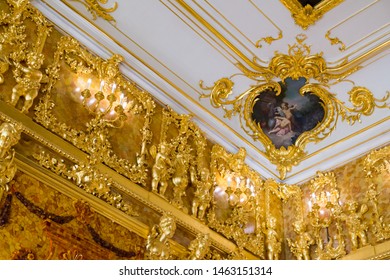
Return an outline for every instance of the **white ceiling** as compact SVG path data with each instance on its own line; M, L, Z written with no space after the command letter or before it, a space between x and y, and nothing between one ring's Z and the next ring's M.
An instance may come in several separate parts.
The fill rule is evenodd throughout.
M223 110L211 106L209 99L198 99L202 91L199 85L200 79L209 86L222 77L228 77L241 71L235 65L239 62L245 65L256 57L260 65L267 66L276 52L287 53L298 34L305 34L307 38L305 43L311 46L311 54L322 52L328 67L335 67L342 62L357 59L363 68L349 77L357 86L367 87L377 98L383 97L390 88L390 0L346 0L328 12L306 30L295 24L290 12L280 1L242 0L187 0L183 1L165 0L109 0L101 7L114 7L116 1L118 8L110 14L116 21L108 21L100 17L94 18L81 1L63 0L32 0L33 4L56 25L101 57L108 58L114 53L119 53L126 59L121 68L122 72L156 97L161 103L169 105L179 113L191 113L195 121L211 140L219 143L232 152L236 151L238 147L245 147L248 153L247 163L265 177L279 178L276 168L263 154L264 148L260 142L255 141L242 130L237 116L226 120ZM362 122L351 126L345 122L339 121L334 132L326 139L318 143L308 144L305 149L309 155L288 174L285 182L290 183L300 182L314 175L316 170L326 170L344 163L372 149L389 143L390 112L386 109L376 109L371 116L362 116ZM348 105L348 92L352 87L352 83L342 83L330 87L330 91ZM236 79L233 95L245 91L253 81L246 78ZM275 39L270 44L260 40L261 48L255 46L257 41L269 36ZM337 38L345 44L341 51L341 43L332 45L330 38Z

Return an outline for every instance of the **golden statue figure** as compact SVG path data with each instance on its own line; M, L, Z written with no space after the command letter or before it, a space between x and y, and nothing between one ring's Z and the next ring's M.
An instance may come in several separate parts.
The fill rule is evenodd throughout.
M191 242L188 248L190 252L189 259L192 260L202 260L204 257L208 252L210 244L209 236L210 235L206 234L199 233L196 239L192 241Z
M0 202L4 193L4 192L8 191L8 184L13 178L17 170L16 166L13 162L15 154L15 150L10 148L17 144L20 138L20 128L16 125L4 122L0 126Z
M297 259L298 260L309 260L310 258L310 246L314 244L314 240L311 235L307 232L306 231L306 225L302 222L304 221L297 221L293 224L294 232L295 232L297 236L295 241L291 241L288 237L287 242L289 246L291 251Z
M146 249L146 255L148 259L153 260L168 260L170 257L170 248L169 239L171 239L175 233L176 228L176 224L173 218L169 214L164 214L161 218L159 224L152 227L151 231L148 236L147 240Z
M210 177L210 173L207 167L203 167L200 173L200 180L198 180L196 174L191 175L193 183L196 187L195 194L192 203L192 215L196 217L201 220L204 220L206 211L210 204L212 197L210 191L212 187L213 183Z
M34 99L38 96L39 91L41 83L45 81L46 76L39 70L43 62L43 56L33 52L27 53L27 68L18 62L15 63L16 69L16 73L21 72L25 74L16 75L16 79L17 83L12 90L10 104L15 107L22 96L24 99L24 103L21 110L23 113L27 113L30 108L33 104Z
M359 206L357 202L347 203L346 214L341 215L341 219L345 221L348 231L353 251L360 247L367 245L367 237L366 233L368 226L363 220L363 215L368 211L368 207L365 203L361 205L360 209L358 209ZM360 244L362 246L359 246L359 242Z
M176 157L174 167L175 165L175 171L173 175L172 180L174 187L173 191L174 195L173 202L177 207L182 208L183 206L182 196L186 196L185 191L187 187L189 182L188 178L187 165L187 161L184 157L184 156L180 154Z
M160 151L156 154L151 149L151 153L154 158L155 158L155 162L152 168L152 191L159 194L164 195L168 185L168 177L169 173L168 169L171 163L171 162L168 156L168 148L166 144L161 142L160 147Z
M266 238L266 244L267 256L268 260L277 260L279 259L279 255L281 251L281 243L279 235L276 230L276 219L272 216L270 216L267 220L267 227L263 222L262 230Z

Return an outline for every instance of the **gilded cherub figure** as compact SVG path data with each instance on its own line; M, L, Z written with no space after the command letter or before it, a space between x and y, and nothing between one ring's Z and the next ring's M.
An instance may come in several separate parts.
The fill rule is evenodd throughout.
M206 212L210 204L212 197L210 191L213 185L213 182L210 176L209 168L203 167L200 172L200 181L197 177L196 174L192 174L192 182L196 187L196 191L192 203L192 215L196 217L201 220L204 220ZM195 173L196 171L191 172Z
M306 226L303 221L296 221L293 225L294 230L297 236L295 241L291 241L291 239L287 238L287 242L289 246L291 251L298 260L309 260L310 258L310 246L314 244L314 240L311 235L307 232L306 231Z
M175 171L173 175L172 180L174 187L173 191L174 193L174 197L173 201L176 206L183 209L183 205L182 196L185 196L185 191L189 183L187 167L188 163L188 160L186 160L185 156L181 154L179 154L176 158L174 163Z
M160 146L160 151L157 153L151 151L152 156L155 158L155 162L152 168L152 191L159 194L164 195L166 190L168 186L168 181L169 169L171 162L168 156L168 148L166 143L161 143Z
M188 248L190 252L189 259L192 260L200 260L204 259L205 255L208 253L210 244L209 235L207 234L200 233L196 236L198 237L192 241L191 242Z
M10 104L15 107L22 96L24 98L24 102L21 111L26 114L30 108L33 104L34 99L38 96L38 94L41 84L46 81L47 77L39 70L43 62L43 55L33 52L29 52L27 55L27 66L23 66L21 63L17 62L15 63L16 69L14 72L16 73L16 79L17 83L12 90ZM19 74L21 72L24 74Z
M368 210L368 206L366 204L362 204L359 210L358 202L353 202L346 205L346 214L341 215L341 219L345 221L348 231L352 246L352 250L355 250L360 247L367 245L367 237L366 232L369 226L363 221L364 215ZM362 246L359 246L359 242L360 244Z
M174 218L168 214L164 214L161 218L159 224L152 227L151 231L148 236L147 240L146 249L146 255L148 259L155 260L166 260L170 258L170 245L169 241L175 233L176 228L176 224Z
M281 243L279 235L277 231L276 230L276 221L275 217L271 216L267 218L267 224L266 226L263 222L262 231L266 238L266 242L267 256L268 260L277 260L279 259L279 255L281 251Z
M17 170L16 166L13 162L15 154L15 151L11 147L17 144L20 139L20 133L21 131L20 126L5 122L0 125L0 201L4 193L4 192L8 191L8 184L13 178Z

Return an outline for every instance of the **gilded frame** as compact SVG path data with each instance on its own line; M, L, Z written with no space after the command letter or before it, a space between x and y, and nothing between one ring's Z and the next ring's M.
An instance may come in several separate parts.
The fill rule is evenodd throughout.
M306 29L320 19L324 14L332 9L345 0L324 0L322 1L314 7L307 5L303 7L298 0L280 0L284 6L289 9L293 18L294 18L295 23L304 29Z
M287 54L277 52L267 67L260 68L256 72L248 69L241 64L237 64L242 73L222 78L215 82L213 86L208 87L203 85L203 81L200 81L200 87L210 93L203 93L199 98L209 98L212 106L216 108L222 108L225 112L225 118L231 119L234 115L239 115L240 124L243 131L256 141L260 141L265 149L265 154L269 161L277 166L281 180L285 179L287 172L291 171L292 166L297 165L301 162L306 154L305 147L309 142L318 142L326 138L335 128L339 117L352 125L356 122L360 122L361 115L371 115L375 107L382 108L390 108L390 104L386 103L390 95L390 91L381 99L376 99L369 89L354 85L348 93L352 107L346 106L344 102L338 99L335 94L328 91L330 82L334 84L345 82L347 77L361 68L359 65L336 74L332 73L321 53L311 54L310 47L304 43L306 36L301 34L296 37L297 43L289 46L289 50ZM277 81L284 81L287 77L296 80L300 78L306 78L306 84L298 91L302 96L308 93L316 95L321 101L324 111L324 119L312 129L301 134L292 146L277 148L267 136L252 119L253 106L256 97L262 92L270 89L275 91L277 96L282 91ZM241 94L236 94L234 99L228 99L233 92L234 84L233 80L236 75L243 75L257 83Z

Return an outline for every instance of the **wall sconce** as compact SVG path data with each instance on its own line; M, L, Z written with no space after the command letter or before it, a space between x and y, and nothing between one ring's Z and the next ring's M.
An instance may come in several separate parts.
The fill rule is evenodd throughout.
M256 194L255 192L255 188L250 178L232 173L229 172L224 176L219 181L218 187L216 187L214 193L220 195L226 194L229 205L233 207L238 206L246 206L249 202L253 202Z
M100 81L99 87L93 87L96 89L94 93L91 87L93 79L89 78L84 89L80 92L80 98L82 101L83 106L87 109L89 113L93 115L107 125L118 128L122 127L127 117L126 113L127 113L129 105L127 98L123 92L119 92L116 83L107 84L104 80Z
M339 193L334 173L322 173L318 172L316 179L311 180L311 194L308 201L309 215L309 223L314 230L314 234L315 242L317 246L316 251L318 259L335 259L345 254L345 245L341 220L341 203L339 200ZM330 233L330 229L333 230L335 226L336 234L332 235ZM323 239L326 233L325 239L325 243Z

